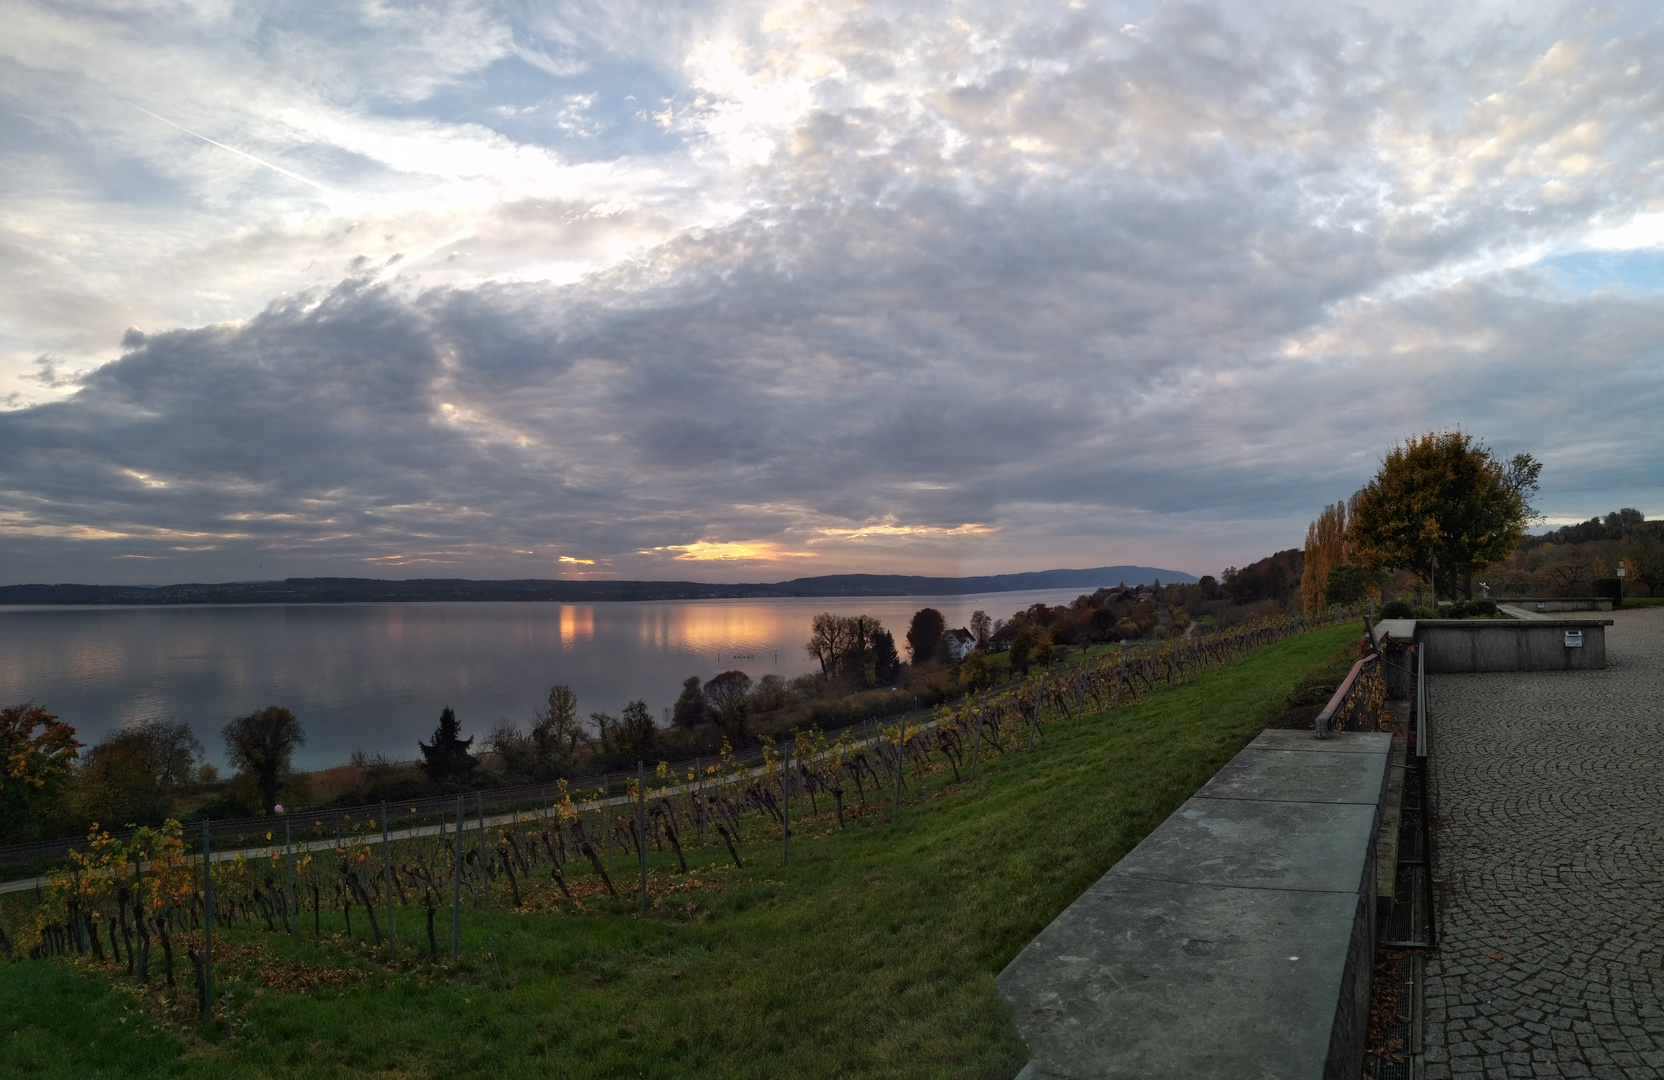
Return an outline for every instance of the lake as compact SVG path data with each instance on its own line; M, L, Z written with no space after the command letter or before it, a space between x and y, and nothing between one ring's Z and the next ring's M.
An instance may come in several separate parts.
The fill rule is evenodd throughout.
M1001 619L1036 602L1068 603L1082 590L1070 589L944 597L796 598L604 603L440 603L138 607L0 607L0 705L32 700L74 726L89 746L124 724L154 718L187 720L214 763L225 766L220 729L227 720L273 703L293 710L308 735L295 763L304 770L342 764L355 749L414 759L418 740L430 738L442 707L454 706L465 735L484 735L500 718L525 722L556 682L572 686L582 714L619 711L629 700L644 699L657 717L675 701L684 679L739 667L755 679L773 672L788 678L817 668L804 649L815 613L871 614L893 633L905 658L905 631L915 610L929 605L943 612L950 628L966 625L973 609Z

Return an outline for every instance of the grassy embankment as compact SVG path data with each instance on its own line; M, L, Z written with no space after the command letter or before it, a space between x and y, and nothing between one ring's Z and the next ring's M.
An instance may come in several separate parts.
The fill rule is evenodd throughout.
M326 913L322 941L240 928L215 937L218 955L235 957L220 977L235 999L236 1039L192 1021L163 1023L156 1006L83 962L0 964L0 1076L417 1077L506 1075L569 1077L983 1076L1009 1078L1027 1058L993 978L1022 946L1267 724L1288 715L1289 694L1321 669L1334 669L1362 628L1349 624L1293 638L1114 713L1050 724L1033 753L983 754L976 785L953 783L945 765L928 784L912 782L898 823L879 812L855 819L840 833L828 813L794 826L791 867L780 867L778 831L758 827L737 872L719 845L688 852L698 887L662 896L652 915L639 919L629 903L590 902L587 915L464 910L463 961L456 969L408 959L395 963L339 934L340 918ZM404 942L417 938L422 913L406 907L398 913ZM545 874L534 906L550 907ZM280 992L316 979L324 982L305 993ZM448 913L440 912L440 941L448 942ZM181 963L179 997L190 997Z

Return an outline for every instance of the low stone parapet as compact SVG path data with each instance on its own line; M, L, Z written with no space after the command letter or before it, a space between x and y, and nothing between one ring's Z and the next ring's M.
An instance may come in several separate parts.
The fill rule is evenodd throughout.
M1541 616L1502 620L1416 620L1415 640L1425 650L1427 674L1442 673L1605 669L1606 665L1605 628L1614 624L1612 619L1557 619Z
M1375 937L1375 845L1387 785L1392 737L1385 733L1337 733L1320 743L1307 731L1266 731L1068 908L1008 965L997 981L1034 1056L1019 1076L1024 1079L1165 1077L1300 1080L1355 1078L1361 1070Z
M1615 607L1612 597L1601 597L1562 597L1494 598L1498 604L1517 606L1543 613L1582 611L1611 611Z

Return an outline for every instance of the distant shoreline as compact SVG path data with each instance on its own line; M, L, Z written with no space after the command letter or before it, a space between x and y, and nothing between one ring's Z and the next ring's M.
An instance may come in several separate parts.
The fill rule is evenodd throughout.
M421 602L573 602L893 596L952 596L1067 588L1093 589L1121 584L1196 583L1198 577L1181 571L1129 565L956 578L865 574L832 575L772 583L721 584L678 581L573 581L557 579L486 580L446 579L293 578L277 581L179 584L153 587L73 584L31 584L0 586L0 606L76 605L143 606L223 604L323 604Z

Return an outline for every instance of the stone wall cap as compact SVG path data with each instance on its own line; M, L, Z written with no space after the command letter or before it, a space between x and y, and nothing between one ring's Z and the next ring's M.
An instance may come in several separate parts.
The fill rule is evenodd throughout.
M1386 755L1391 751L1392 735L1385 732L1360 732L1332 731L1327 739L1319 740L1309 728L1297 729L1266 729L1243 749L1258 751L1263 750Z
M1590 618L1539 618L1530 620L1506 619L1421 619L1416 621L1419 627L1433 627L1519 630L1528 629L1581 628L1593 625L1606 626L1615 625L1615 620Z

